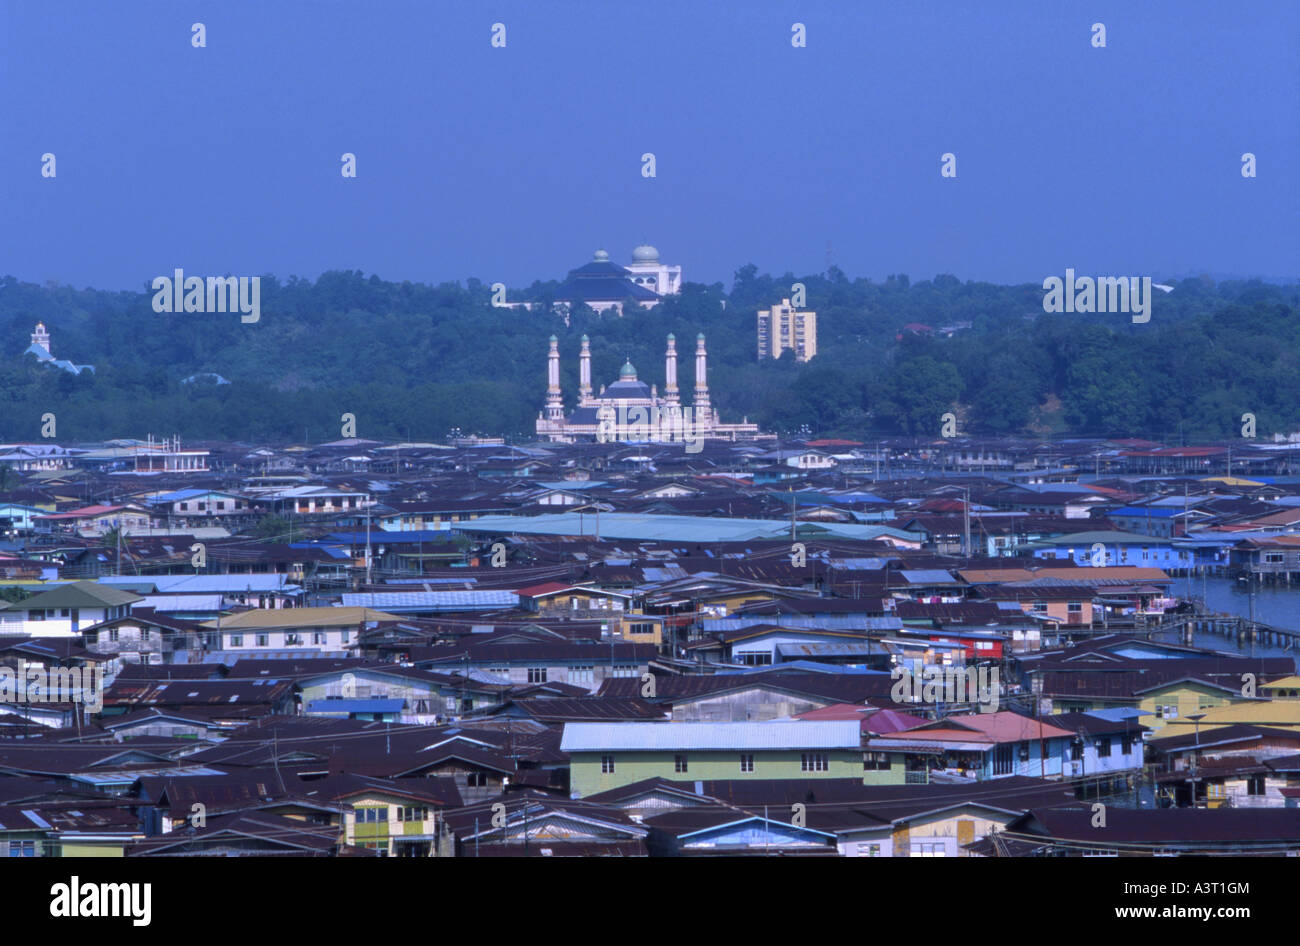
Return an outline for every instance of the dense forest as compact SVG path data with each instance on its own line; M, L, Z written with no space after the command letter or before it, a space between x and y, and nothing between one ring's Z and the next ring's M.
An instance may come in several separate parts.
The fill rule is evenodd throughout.
M737 271L732 286L691 284L650 311L629 307L625 318L581 308L570 317L490 306L490 289L480 280L434 286L389 282L357 272L327 272L314 281L262 276L260 322L244 325L237 314L154 313L151 291L109 292L0 279L0 439L39 440L42 413L55 412L60 442L178 433L189 440L326 441L340 437L340 415L353 413L359 437L440 440L452 429L527 440L544 399L547 338L559 336L566 405L576 396L579 338L590 334L595 385L614 381L625 358L634 362L641 380L663 386L663 342L670 331L679 339L679 385L690 398L695 334L707 333L712 398L726 421L748 418L770 431L856 438L897 434L938 436L943 412L956 411L960 433L1147 437L1175 442L1239 436L1243 412L1256 415L1259 435L1300 429L1300 286L1185 279L1154 295L1150 322L1134 325L1126 314L1044 314L1041 285L1000 286L941 275L929 281L850 279L835 267L819 276L767 276L748 264ZM756 360L756 311L790 295L795 281L806 285L807 307L818 312L819 356L806 365ZM95 366L96 372L74 376L22 354L37 320L48 325L55 357ZM508 297L543 302L552 299L557 283L537 283ZM970 323L948 338L903 331L913 322L937 328ZM223 384L191 377L208 372L230 380Z

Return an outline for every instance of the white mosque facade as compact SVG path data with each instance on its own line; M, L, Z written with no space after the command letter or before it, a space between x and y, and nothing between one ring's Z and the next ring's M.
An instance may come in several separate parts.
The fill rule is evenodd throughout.
M658 250L652 246L643 244L633 249L633 262L625 267L634 283L652 291L661 296L681 293L682 267L678 265L669 266L660 262Z
M560 382L560 359L557 336L551 335L547 360L548 387L545 406L535 424L539 439L567 443L591 440L606 442L696 443L705 439L752 440L771 435L761 435L755 423L724 424L711 403L707 380L707 350L702 332L696 341L694 397L690 405L683 404L677 381L677 354L674 335L668 335L665 356L665 388L661 395L656 385L649 385L638 379L636 370L629 362L624 365L617 381L592 393L590 339L584 334L579 357L579 391L575 408L566 416Z

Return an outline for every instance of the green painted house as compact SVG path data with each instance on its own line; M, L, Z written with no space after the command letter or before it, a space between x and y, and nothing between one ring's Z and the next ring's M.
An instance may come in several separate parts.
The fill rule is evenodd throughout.
M811 721L780 720L760 722L680 722L570 723L565 725L560 749L569 755L571 793L576 799L655 777L677 780L864 778L864 757L859 720ZM901 765L898 780L903 781Z

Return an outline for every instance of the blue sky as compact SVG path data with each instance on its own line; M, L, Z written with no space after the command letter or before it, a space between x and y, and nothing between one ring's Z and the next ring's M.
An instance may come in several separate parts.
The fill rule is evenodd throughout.
M691 281L726 282L747 261L775 274L822 272L828 255L851 276L954 274L962 279L1037 283L1070 267L1081 273L1300 276L1300 2L937 2L520 2L84 2L5 3L0 9L0 202L0 274L103 288L138 288L161 273L315 276L328 269L359 269L388 279L436 282L474 277L515 286L563 276L603 245L618 262L648 240ZM941 153L957 155L957 179L939 177ZM358 178L340 177L342 153L357 154ZM808 48L791 48L793 22L807 24ZM1240 155L1257 155L1258 178L1243 179ZM1107 49L1091 47L1091 23L1107 26ZM507 48L490 47L492 23L506 24ZM207 48L191 47L191 23L206 24ZM57 178L40 177L40 156L56 154ZM657 178L641 177L642 153L656 154Z

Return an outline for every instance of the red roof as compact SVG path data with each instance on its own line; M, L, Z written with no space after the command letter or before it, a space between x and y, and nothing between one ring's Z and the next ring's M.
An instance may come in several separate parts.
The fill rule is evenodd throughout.
M563 583L557 582L548 582L516 589L515 593L522 597L540 597L568 590L574 586Z

